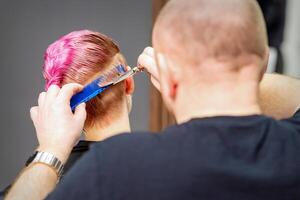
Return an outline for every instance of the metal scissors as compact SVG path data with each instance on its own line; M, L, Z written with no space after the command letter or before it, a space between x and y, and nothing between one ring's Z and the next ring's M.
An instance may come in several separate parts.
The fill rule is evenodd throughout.
M123 74L120 76L118 76L115 80L114 79L112 84L114 85L126 79L135 75L136 73L144 71L143 70L143 69L136 67L132 68L131 70L127 71Z

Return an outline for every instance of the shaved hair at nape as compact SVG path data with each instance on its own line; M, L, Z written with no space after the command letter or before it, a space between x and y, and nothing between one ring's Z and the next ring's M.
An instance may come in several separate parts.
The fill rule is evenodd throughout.
M155 49L173 57L178 64L187 65L200 65L204 59L210 58L227 62L234 62L242 57L255 57L264 60L268 53L267 34L264 19L260 8L256 0L170 0L162 10L156 21L153 34L153 40Z

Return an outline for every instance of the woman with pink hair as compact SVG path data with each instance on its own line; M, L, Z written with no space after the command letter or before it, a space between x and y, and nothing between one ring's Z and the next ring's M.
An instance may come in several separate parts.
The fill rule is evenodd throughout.
M120 64L127 67L126 60L120 52L118 45L109 37L100 33L86 30L72 32L62 37L50 45L47 49L44 58L44 65L43 72L46 83L45 87L46 91L52 85L56 85L60 87L68 83L77 83L86 85L99 76L105 73ZM129 115L131 108L131 95L134 90L134 83L131 77L126 80L111 87L86 103L87 116L84 128L84 135L85 141L80 141L74 149L69 161L65 167L66 171L88 148L90 143L97 141L101 141L111 136L124 132L130 132Z
M62 37L50 45L45 52L44 61L43 74L46 82L45 87L46 92L51 85L56 85L60 87L68 83L78 83L84 86L88 84L99 76L112 69L117 65L121 64L126 67L126 60L120 52L118 45L110 38L106 35L88 30L81 30L72 32ZM129 115L131 108L131 96L134 90L134 83L132 77L127 79L109 88L91 100L86 103L87 116L84 128L84 140L80 141L73 149L68 161L65 165L65 169L64 173L70 169L73 165L84 153L88 151L90 144L101 141L111 136L121 133L130 132ZM30 163L32 159L29 158L26 165ZM4 193L10 188L7 187Z

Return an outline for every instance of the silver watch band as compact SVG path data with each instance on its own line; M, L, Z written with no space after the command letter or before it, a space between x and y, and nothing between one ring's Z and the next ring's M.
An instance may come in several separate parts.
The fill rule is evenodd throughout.
M55 170L59 178L63 175L62 174L64 166L60 160L52 154L47 152L37 152L36 156L35 157L32 162L33 163L43 163L49 166Z

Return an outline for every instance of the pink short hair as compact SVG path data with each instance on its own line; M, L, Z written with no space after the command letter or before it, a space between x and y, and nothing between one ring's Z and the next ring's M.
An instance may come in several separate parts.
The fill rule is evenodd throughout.
M79 83L84 85L88 83L92 78L119 63L127 64L120 52L119 47L114 43L112 39L105 35L100 33L86 30L72 32L62 37L50 45L47 49L44 58L44 66L43 74L46 81L45 87L46 91L51 85L57 85L60 87L68 83ZM111 116L113 114L109 111L118 109L117 103L122 99L124 87L114 87L109 90L101 94L96 98L87 103L87 117L86 124L88 127L101 117L101 121L107 121L105 117L109 112Z

